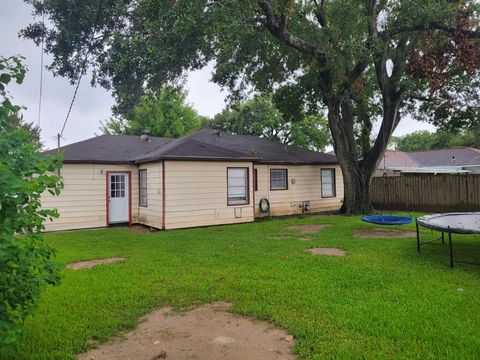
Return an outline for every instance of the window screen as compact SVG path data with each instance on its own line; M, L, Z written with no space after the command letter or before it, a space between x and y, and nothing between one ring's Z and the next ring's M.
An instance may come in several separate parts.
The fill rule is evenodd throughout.
M270 189L273 190L284 190L288 189L287 169L271 169L270 172Z
M248 168L227 168L228 198L228 205L248 204Z
M139 170L139 204L140 206L147 207L148 203L147 190L147 171L148 170L144 169L143 170Z
M322 197L335 197L335 169L321 169L321 185Z

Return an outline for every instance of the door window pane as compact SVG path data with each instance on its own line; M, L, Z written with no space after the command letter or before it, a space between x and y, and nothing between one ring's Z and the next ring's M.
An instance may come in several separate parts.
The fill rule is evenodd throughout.
M111 175L110 178L110 196L113 198L121 197L125 197L126 195L125 186L126 188L125 179L125 175Z

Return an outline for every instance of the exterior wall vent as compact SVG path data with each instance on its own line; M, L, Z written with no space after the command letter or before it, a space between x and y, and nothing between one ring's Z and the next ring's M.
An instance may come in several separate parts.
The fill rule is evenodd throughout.
M234 212L235 218L242 218L242 208L234 208Z

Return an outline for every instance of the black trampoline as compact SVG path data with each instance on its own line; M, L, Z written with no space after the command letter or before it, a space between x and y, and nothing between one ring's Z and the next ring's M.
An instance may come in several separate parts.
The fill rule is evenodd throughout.
M420 246L435 241L440 240L445 244L445 233L448 233L450 265L453 269L454 262L461 263L480 265L479 263L473 263L454 259L453 248L452 234L480 234L480 212L466 212L464 213L453 213L435 214L423 216L416 219L417 243L417 251L420 252ZM420 240L419 226L421 226L441 232L441 237L421 243Z

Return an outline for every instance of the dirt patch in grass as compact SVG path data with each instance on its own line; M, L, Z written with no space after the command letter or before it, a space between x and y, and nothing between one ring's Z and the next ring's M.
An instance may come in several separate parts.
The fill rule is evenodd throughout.
M370 230L353 230L353 236L361 238L407 238L416 237L416 231L407 231L387 229L372 229Z
M152 227L141 225L133 225L129 227L129 230L136 233L149 233L156 232L156 229Z
M293 337L285 331L275 327L268 323L232 314L226 311L231 304L221 303L208 304L184 313L177 313L168 308L164 308L153 312L143 318L137 329L126 334L122 339L105 344L98 348L77 356L81 360L104 360L108 359L125 360L135 359L139 360L168 359L266 359L295 359L291 350L294 344Z
M337 256L344 256L346 255L346 251L342 249L338 248L309 248L311 249L306 249L305 251L314 255L318 255Z
M283 235L277 235L279 236L274 236L268 237L268 239L273 240L294 240L309 241L314 240L314 238L310 236L306 235L303 235L299 237L295 237Z
M273 240L295 240L296 238L291 236L283 235L275 235L277 236L272 236L268 237L268 239Z
M113 258L99 259L92 260L77 262L71 263L66 265L67 268L70 269L76 270L81 269L89 269L95 266L102 264L108 264L125 260L127 258L121 257L111 257Z
M286 229L289 230L293 230L301 232L303 234L310 234L317 233L321 230L329 226L331 226L327 224L307 224L303 225L295 225L287 226Z

